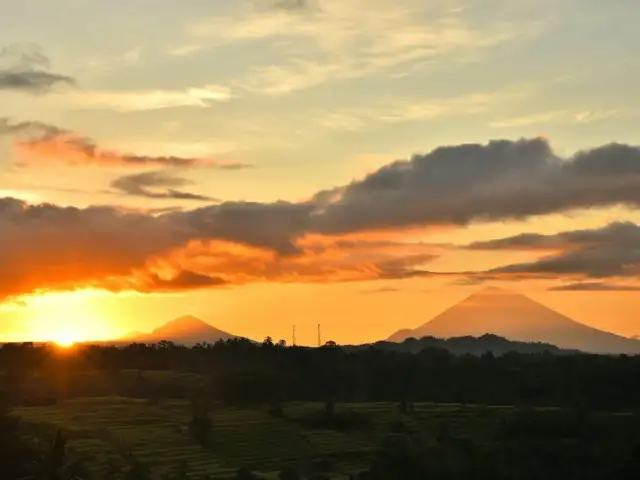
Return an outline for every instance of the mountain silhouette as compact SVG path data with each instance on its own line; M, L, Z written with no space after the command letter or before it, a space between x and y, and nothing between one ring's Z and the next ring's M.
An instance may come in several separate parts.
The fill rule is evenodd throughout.
M168 322L149 333L139 335L132 339L128 337L128 340L143 343L155 343L164 340L176 343L188 345L205 342L210 343L214 343L218 341L231 339L239 337L224 331L220 330L213 326L194 316L189 315L180 317Z
M430 321L412 330L400 330L389 337L389 341L401 342L410 337L419 338L430 336L441 338L468 336L478 337L487 334L492 334L516 341L549 343L564 349L579 350L592 353L640 354L640 341L624 337L590 327L575 321L521 294L493 288L475 293L438 315Z

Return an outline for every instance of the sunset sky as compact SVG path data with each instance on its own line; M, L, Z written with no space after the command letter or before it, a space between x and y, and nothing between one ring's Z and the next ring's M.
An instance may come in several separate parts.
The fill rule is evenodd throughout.
M522 292L578 321L623 335L640 334L640 71L638 0L321 0L24 0L0 2L0 341L114 338L132 331L147 331L179 315L192 314L237 335L290 339L293 323L300 343L314 343L316 324L321 323L325 339L345 343L384 339L399 328L414 328L475 290L490 284Z

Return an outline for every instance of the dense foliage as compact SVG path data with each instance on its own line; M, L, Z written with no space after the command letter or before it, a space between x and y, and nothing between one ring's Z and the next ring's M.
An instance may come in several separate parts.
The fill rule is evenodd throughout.
M0 351L0 368L19 404L52 401L60 397L119 395L147 398L154 402L161 398L190 398L195 394L230 403L245 404L296 400L375 401L398 401L403 398L426 401L480 404L578 406L604 410L635 410L640 404L640 357L575 354L555 355L549 352L526 354L512 352L503 354L456 355L444 349L425 348L416 353L397 351L375 346L354 349L329 346L321 348L284 347L269 341L259 345L246 340L234 340L211 345L197 345L190 349L165 342L154 345L133 344L125 347L79 346L72 351L61 351L49 346L5 345ZM127 376L122 372L131 371L173 371L185 374L169 382L159 382L140 374ZM199 384L189 379L198 374Z

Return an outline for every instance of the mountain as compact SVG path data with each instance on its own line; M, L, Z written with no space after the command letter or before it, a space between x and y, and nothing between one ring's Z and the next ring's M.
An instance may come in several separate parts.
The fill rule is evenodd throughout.
M401 330L389 337L388 341L401 342L410 337L421 338L427 336L442 338L469 336L477 337L487 334L493 334L512 340L524 342L541 342L555 345L563 349L576 350L593 353L640 354L640 341L620 336L590 327L575 321L523 295L498 289L488 289L471 295L464 300L441 313L430 321L412 330Z
M239 338L227 332L220 330L209 324L193 316L187 315L175 319L157 328L150 333L138 335L133 338L130 337L125 340L142 343L156 343L163 340L170 341L180 344L190 345L203 342L214 343L220 340Z

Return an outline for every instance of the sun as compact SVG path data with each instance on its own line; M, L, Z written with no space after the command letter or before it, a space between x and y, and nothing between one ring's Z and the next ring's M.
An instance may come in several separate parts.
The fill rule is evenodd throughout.
M54 335L52 341L58 346L64 348L69 348L75 345L78 340L74 335L65 332L58 335Z
M100 298L97 293L89 291L77 291L62 293L50 293L32 297L28 299L28 329L30 340L53 343L62 348L69 348L78 343L115 338L112 334L112 327L97 302Z

